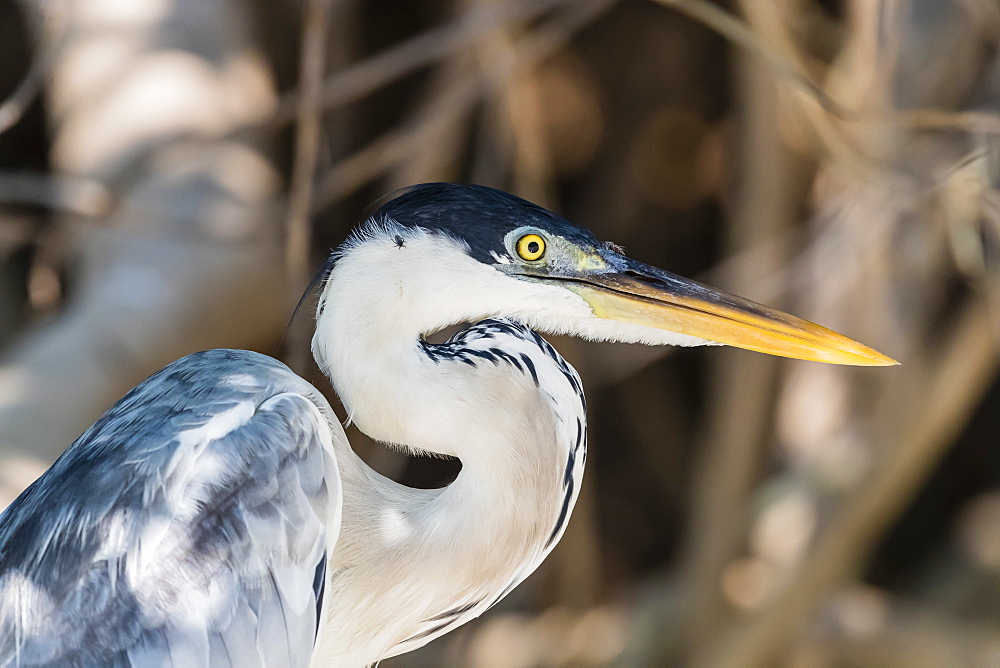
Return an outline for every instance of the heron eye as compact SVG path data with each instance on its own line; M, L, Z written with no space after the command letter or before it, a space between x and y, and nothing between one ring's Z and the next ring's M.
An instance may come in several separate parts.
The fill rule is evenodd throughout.
M519 256L525 260L531 261L540 259L545 254L545 242L543 238L536 234L528 234L521 237L516 244L516 249Z

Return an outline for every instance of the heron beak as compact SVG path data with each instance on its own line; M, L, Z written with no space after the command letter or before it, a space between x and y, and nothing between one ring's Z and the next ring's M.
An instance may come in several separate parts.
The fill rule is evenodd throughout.
M894 365L898 362L864 345L821 326L760 304L609 252L601 254L607 262L604 269L584 270L562 284L586 300L596 316L680 333L723 344L783 357L845 365L872 366Z

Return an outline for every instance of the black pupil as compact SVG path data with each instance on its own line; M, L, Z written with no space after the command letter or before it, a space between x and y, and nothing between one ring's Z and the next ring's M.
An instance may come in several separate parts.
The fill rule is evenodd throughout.
M530 241L527 246L528 250L530 254L534 254L539 251L540 247L537 241Z

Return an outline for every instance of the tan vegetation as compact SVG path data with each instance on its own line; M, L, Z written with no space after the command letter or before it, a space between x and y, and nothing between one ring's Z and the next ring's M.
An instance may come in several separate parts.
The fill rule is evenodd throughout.
M832 367L719 348L677 351L556 341L583 375L590 399L592 461L569 533L541 570L485 617L419 651L381 665L987 666L1000 664L1000 318L1000 5L994 0L468 0L410 3L337 0L242 3L225 0L28 0L0 9L0 347L0 505L7 503L123 392L171 359L207 347L247 347L278 355L329 392L308 358L309 317L300 315L283 339L286 324L311 272L377 197L412 182L471 181L504 188L562 213L648 262L697 277L836 329L903 362L889 370ZM352 438L374 466L411 485L437 485L446 465L402 458L353 433Z

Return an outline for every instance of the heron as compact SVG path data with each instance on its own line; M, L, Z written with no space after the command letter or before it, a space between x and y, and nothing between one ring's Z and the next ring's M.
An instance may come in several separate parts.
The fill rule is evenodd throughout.
M561 538L577 498L587 456L586 403L579 375L540 334L569 334L591 340L682 346L724 344L775 355L844 365L894 365L894 360L831 330L631 259L621 248L532 203L484 186L436 183L410 187L385 202L328 258L321 271L312 354L339 396L349 421L374 440L417 454L458 458L463 468L451 484L439 489L410 489L374 471L355 454L329 402L317 389L274 358L243 350L213 350L191 354L158 371L119 400L0 515L0 666L363 666L416 649L486 612L536 569ZM459 324L461 329L444 343L432 343L428 335Z

